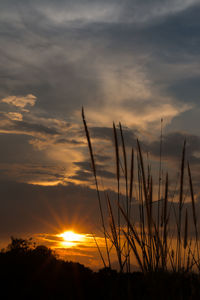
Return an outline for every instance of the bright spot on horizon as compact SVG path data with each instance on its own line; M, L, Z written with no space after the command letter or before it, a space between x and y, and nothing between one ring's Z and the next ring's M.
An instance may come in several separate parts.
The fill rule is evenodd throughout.
M63 238L63 241L61 243L63 246L68 247L72 247L78 245L80 243L85 241L86 237L84 234L78 234L73 231L66 231L58 235L58 236Z

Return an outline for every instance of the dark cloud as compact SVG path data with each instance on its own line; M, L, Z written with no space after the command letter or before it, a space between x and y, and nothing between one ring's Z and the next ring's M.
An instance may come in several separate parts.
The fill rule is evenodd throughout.
M98 212L95 192L87 188L73 185L63 186L45 187L23 184L12 182L1 182L1 193L2 197L0 213L1 217L1 233L13 234L16 232L23 232L30 233L37 232L39 233L44 232L49 233L55 230L63 230L58 226L65 226L66 228L75 222L76 226L79 227L85 224L79 224L79 222L85 222L86 227L94 221L95 224L95 215L98 220ZM90 207L90 212L88 215L88 207Z
M104 162L108 161L112 158L110 156L106 155L95 154L95 159L96 161L101 163Z
M13 121L11 127L10 125L10 129L15 130L19 130L23 131L24 130L28 132L38 132L43 134L53 135L57 135L58 133L58 131L54 128L45 127L44 125L40 124L29 123L24 121Z
M84 162L74 162L74 165L78 166L80 169L76 171L75 175L69 178L85 181L90 180L93 176L92 166L90 162L86 161L82 161ZM103 178L114 179L116 176L114 173L107 170L106 171L107 167L108 169L109 163L108 161L108 165L102 164L97 163L95 164L97 172L97 175Z
M44 150L37 151L31 144L31 137L27 135L17 134L0 134L0 166L1 170L0 175L0 180L6 180L32 181L43 181L64 180L66 171L64 163L61 165L50 158L46 155L46 151Z
M75 165L80 167L82 169L89 171L91 171L91 163L87 161L83 161L81 162L74 162Z
M177 80L173 83L171 85L168 90L172 95L177 97L183 101L188 102L196 103L198 104L199 103L200 87L200 76L196 76L196 77L180 79L180 81L177 77Z
M79 145L83 144L83 143L79 141L74 139L60 138L56 140L55 143L56 144L70 144Z
M113 128L109 127L91 127L90 129L91 135L92 137L101 139L105 140L114 141L114 133ZM127 128L123 128L123 133L125 144L130 147L132 147L136 145L137 136L136 135L138 132L135 130L131 130ZM119 143L121 143L121 136L120 131L117 127L117 132Z
M2 200L0 203L0 234L2 235L6 234L8 236L17 233L47 233L59 233L63 230L74 226L77 230L93 232L95 227L99 228L100 224L100 220L97 196L96 191L84 186L80 186L72 184L65 186L60 185L56 186L48 187L12 182L4 181L0 181L1 194ZM115 192L109 192L111 199L117 198ZM100 193L103 200L104 198L104 193ZM103 209L105 206L103 201Z
M173 159L181 159L182 152L184 140L186 140L186 150L187 158L193 163L200 163L200 159L194 154L200 153L200 137L198 136L192 135L176 132L177 133L173 133L165 135L164 136L162 140L162 148L163 156L166 157ZM160 153L160 141L158 140L149 144L148 147L150 152L158 157L159 157Z
M81 181L85 182L84 181L88 183L93 176L91 172L86 171L82 170L77 170L75 173L75 175L67 177L69 178L67 179L73 179Z
M10 164L17 163L24 163L28 162L31 157L33 160L34 154L32 147L29 143L30 138L28 136L24 135L1 134L0 134L0 145L1 143L0 152L0 162L3 163L12 163ZM36 154L35 159L38 159L38 156Z
M48 179L49 182L54 181L57 179L64 179L65 177L64 172L65 174L65 169L63 168L54 168L56 167L46 165L44 166L40 165L37 169L34 165L32 166L29 165L26 170L25 168L23 171L24 176L29 176L33 179L35 176L35 174L37 178L39 174L39 177L44 179ZM56 171L61 171L58 173L56 173Z
M199 119L200 111L199 107L196 106L195 109L191 110L180 115L174 118L171 123L166 126L166 132L169 132L174 131L178 132L182 131L187 132L191 134L199 135Z
M112 172L105 170L99 170L98 173L99 176L103 178L113 179L116 178L116 174L115 174Z

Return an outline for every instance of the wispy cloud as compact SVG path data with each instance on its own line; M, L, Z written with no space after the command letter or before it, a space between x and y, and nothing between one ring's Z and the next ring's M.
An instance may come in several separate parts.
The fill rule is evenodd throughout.
M15 112L8 112L6 115L8 118L14 121L22 121L23 119L23 115L21 113Z
M2 99L1 102L6 103L13 106L17 107L23 110L27 106L34 106L37 98L34 95L30 94L26 96L9 96L5 98ZM27 110L28 109L24 110L27 111Z

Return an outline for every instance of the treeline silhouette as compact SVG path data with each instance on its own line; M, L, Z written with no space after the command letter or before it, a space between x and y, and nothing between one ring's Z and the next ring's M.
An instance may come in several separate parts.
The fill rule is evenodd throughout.
M1 250L0 255L0 284L2 299L13 299L17 298L22 299L117 299L196 299L200 299L200 282L199 275L190 273L191 274L180 273L160 272L146 273L136 272L128 274L122 273L106 268L102 269L97 272L91 270L78 263L64 261L56 257L55 253L50 249L45 246L37 246L30 240L11 238L11 242L6 249Z

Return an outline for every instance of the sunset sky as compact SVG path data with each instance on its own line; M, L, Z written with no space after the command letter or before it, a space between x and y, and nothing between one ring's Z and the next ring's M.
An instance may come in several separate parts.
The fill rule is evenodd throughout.
M99 214L96 193L94 189L88 150L81 117L81 110L83 105L94 144L99 173L105 186L111 189L110 193L115 197L114 186L115 171L113 161L112 128L112 122L121 122L124 127L125 140L129 151L138 137L156 165L159 159L160 124L163 117L163 139L164 155L171 168L179 163L182 144L186 136L188 145L187 154L191 162L194 175L194 182L198 183L200 166L200 97L200 0L127 0L123 1L113 0L33 0L0 0L0 169L0 240L3 247L11 235L20 237L31 236L38 238L50 246L61 240L56 236L64 231L73 229L79 233L100 235L99 229ZM77 259L90 265L96 249L93 241L89 246L81 245L70 253L66 250L67 255L77 255Z

